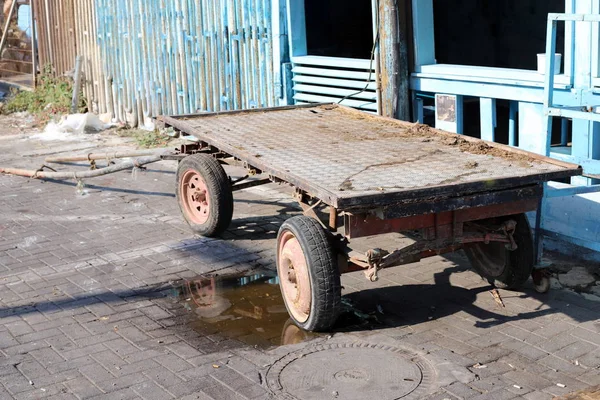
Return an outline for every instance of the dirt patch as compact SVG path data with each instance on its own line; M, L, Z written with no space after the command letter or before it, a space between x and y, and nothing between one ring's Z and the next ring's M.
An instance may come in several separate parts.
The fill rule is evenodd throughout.
M17 135L25 135L39 132L40 128L38 126L37 122L32 114L24 112L5 115L0 115L0 124L3 128L0 132L0 138Z
M377 136L372 133L368 132L355 132L345 131L338 133L335 137L335 142L339 142L339 138L343 142L358 142L372 140L377 140L382 136Z
M317 108L324 110L325 111L333 110L339 108L339 105L335 104L326 104L328 105L323 105Z
M431 142L436 141L447 146L456 147L462 152L479 155L487 155L495 157L500 157L512 161L521 162L522 166L531 167L531 163L535 161L531 156L524 154L506 150L492 146L482 141L474 140L468 140L460 136L436 130L427 125L421 124L412 124L409 128L406 122L382 119L381 117L365 113L345 112L344 118L365 121L372 121L375 123L367 129L360 132L345 132L343 136L344 140L350 141L371 140L393 138L420 138L422 142Z
M486 155L503 158L512 161L517 161L525 163L527 167L532 165L528 163L534 161L530 156L523 154L511 152L506 150L491 146L484 142L474 141L470 141L456 136L454 137L445 137L440 139L442 143L449 146L456 146L463 152L480 155Z
M600 385L594 387L584 390L571 394L561 397L555 397L556 400L600 400Z

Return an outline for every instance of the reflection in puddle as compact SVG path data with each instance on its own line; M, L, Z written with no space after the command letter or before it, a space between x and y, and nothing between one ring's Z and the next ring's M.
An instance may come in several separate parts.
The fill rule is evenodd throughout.
M183 282L176 290L176 295L185 308L197 315L198 319L192 323L194 328L200 331L218 334L241 341L248 344L266 348L279 345L296 344L315 337L317 335L301 330L290 320L280 292L278 278L271 274L259 274L250 276L205 276Z

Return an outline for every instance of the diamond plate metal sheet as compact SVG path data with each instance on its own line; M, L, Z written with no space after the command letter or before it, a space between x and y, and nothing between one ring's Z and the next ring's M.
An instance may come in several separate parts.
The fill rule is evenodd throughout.
M245 161L293 184L333 205L350 204L347 200L365 197L375 198L393 193L406 193L408 199L415 190L432 187L452 187L471 182L488 182L492 190L495 181L507 178L534 176L541 174L565 172L568 168L562 165L524 156L506 157L469 153L429 135L422 136L409 131L412 124L369 115L334 105L318 106L266 111L202 115L178 119L178 128Z

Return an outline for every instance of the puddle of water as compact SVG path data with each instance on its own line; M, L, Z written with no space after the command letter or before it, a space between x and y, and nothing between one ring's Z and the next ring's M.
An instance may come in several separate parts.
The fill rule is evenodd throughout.
M318 335L304 331L296 326L289 317L280 292L278 278L272 274L257 274L249 276L205 276L183 282L175 289L178 300L187 310L194 313L197 317L192 323L193 328L205 334L212 333L235 339L250 345L266 348L282 345L295 344L317 337Z

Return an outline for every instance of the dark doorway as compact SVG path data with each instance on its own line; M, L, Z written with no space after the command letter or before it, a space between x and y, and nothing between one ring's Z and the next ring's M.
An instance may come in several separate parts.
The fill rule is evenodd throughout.
M537 66L537 53L545 53L546 39L546 30L548 13L565 13L565 0L498 0L492 1L470 0L434 0L434 17L436 49L436 59L438 63L535 70ZM557 38L557 53L564 53L564 24L560 22Z
M365 59L370 59L373 45L373 29L372 6L371 0L305 0L307 48L308 55Z

